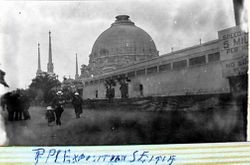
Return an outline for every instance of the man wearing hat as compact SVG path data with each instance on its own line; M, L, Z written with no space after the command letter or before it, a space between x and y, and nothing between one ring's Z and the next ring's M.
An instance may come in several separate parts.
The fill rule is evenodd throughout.
M64 100L62 91L58 91L56 94L56 95L52 102L52 106L55 110L56 118L56 125L61 125L61 121L60 119L62 114L64 110L63 106L65 103L65 98Z
M72 103L74 107L76 116L76 118L80 118L80 114L82 113L82 107L83 101L78 92L75 92L73 98L72 99Z

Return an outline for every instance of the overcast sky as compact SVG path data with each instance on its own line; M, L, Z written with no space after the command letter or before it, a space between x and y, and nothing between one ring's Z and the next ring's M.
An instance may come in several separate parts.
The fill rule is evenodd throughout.
M31 79L34 78L37 70L37 43L40 42L41 52L41 64L42 70L47 71L48 53L48 31L51 30L52 42L52 51L54 67L54 72L59 75L60 81L64 75L74 78L75 72L75 53L78 53L79 73L81 64L88 64L89 56L93 45L98 36L112 24L115 20L115 16L122 14L129 15L131 20L139 27L145 30L153 38L160 55L169 53L172 47L176 50L199 44L199 37L204 42L217 39L218 31L230 27L234 26L234 17L232 0L132 0L110 1L81 1L69 2L63 1L41 2L0 2L0 68L6 72L6 81L11 86L10 90L17 88L25 88L31 83ZM5 90L1 85L0 90Z

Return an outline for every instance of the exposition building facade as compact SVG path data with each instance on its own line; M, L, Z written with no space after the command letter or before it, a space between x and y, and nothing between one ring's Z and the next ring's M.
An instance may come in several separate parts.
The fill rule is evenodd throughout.
M248 33L241 30L240 25L220 31L218 33L219 38L215 40L166 54L160 56L152 39L145 31L136 26L133 22L129 20L129 16L125 15L116 16L116 21L105 31L98 37L93 47L91 52L88 66L83 65L81 69L81 78L84 84L83 91L83 99L105 99L107 96L107 88L105 84L108 79L116 79L120 77L126 77L127 81L125 91L125 96L130 98L154 96L173 96L192 95L225 94L230 93L235 90L246 92L247 80L248 58ZM113 88L114 98L122 98L121 84L117 83Z

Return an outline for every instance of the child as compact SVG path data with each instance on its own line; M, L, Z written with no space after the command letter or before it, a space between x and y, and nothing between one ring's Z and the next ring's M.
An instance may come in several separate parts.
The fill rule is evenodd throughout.
M51 106L48 106L46 109L46 118L48 121L48 126L50 126L50 122L51 123L55 121L55 116L54 111Z

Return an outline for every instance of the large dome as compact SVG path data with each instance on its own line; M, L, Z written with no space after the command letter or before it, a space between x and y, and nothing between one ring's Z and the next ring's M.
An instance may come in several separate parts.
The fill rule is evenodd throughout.
M133 63L149 59L158 56L158 52L154 43L150 35L140 28L136 26L133 22L129 20L129 16L125 15L120 15L116 17L116 21L111 25L111 27L106 30L98 37L93 46L92 51L90 55L89 65L94 75L100 74L114 70L122 66Z

